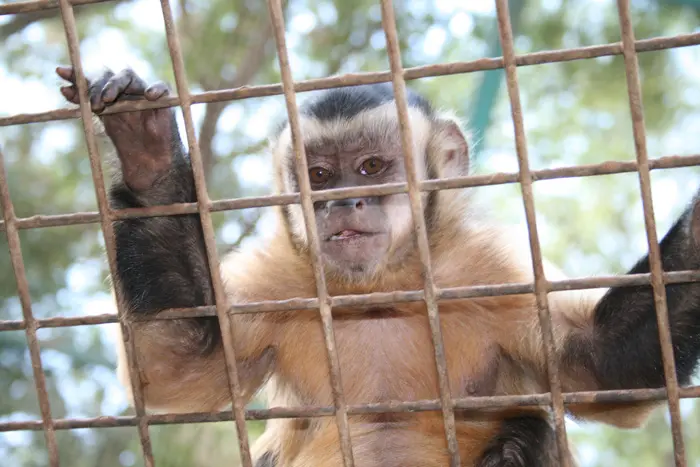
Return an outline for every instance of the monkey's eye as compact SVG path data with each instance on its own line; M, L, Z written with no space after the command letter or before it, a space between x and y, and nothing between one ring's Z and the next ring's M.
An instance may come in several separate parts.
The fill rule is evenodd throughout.
M360 173L363 175L375 175L381 171L384 167L384 162L380 159L375 157L371 157L363 162L360 167Z
M313 184L318 185L326 183L332 176L332 172L329 170L322 167L312 167L309 171L310 182Z

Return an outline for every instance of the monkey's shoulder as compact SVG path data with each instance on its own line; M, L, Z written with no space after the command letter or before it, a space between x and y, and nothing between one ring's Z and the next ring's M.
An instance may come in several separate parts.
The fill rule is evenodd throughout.
M255 247L243 250L230 252L222 259L221 268L223 279L228 296L234 302L244 303L271 300L285 300L295 298L311 298L316 296L315 282L312 268L300 255L280 241L272 241L264 247Z
M532 266L530 260L530 252L526 237L518 227L506 226L484 222L476 222L458 230L456 234L438 239L433 246L433 266L436 283L440 287L451 287L521 283L532 281Z

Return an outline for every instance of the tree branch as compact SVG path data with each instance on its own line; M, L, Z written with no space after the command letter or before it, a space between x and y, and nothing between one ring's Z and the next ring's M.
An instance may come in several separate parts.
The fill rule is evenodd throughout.
M240 61L241 66L237 69L236 74L231 80L220 79L217 85L218 89L240 87L249 83L262 67L267 57L265 50L271 38L271 29L269 21L265 21L265 26L256 37L244 56ZM216 133L217 124L221 115L230 102L207 103L199 138L201 153L206 175L210 173L214 163L213 146L213 140Z
M34 12L15 15L12 20L0 26L0 42L3 42L12 35L22 31L27 27L35 23L48 19L58 18L60 15L60 9L56 8L51 8ZM75 13L76 17L83 15L90 9L84 8L75 8ZM124 2L130 0L116 0L107 7L113 8L115 4ZM95 6L93 6L92 13L95 13Z
M179 0L180 13L181 17L180 18L180 22L182 30L182 35L186 37L190 37L191 28L190 23L190 16L188 11L188 7L187 0Z
M33 23L41 21L45 19L58 17L60 11L56 9L48 9L29 14L27 13L14 16L12 20L0 26L0 38L4 41L10 36L21 31Z

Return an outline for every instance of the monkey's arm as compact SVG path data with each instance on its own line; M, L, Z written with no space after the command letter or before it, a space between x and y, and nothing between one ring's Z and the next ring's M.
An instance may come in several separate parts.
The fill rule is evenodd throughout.
M550 301L559 369L564 391L630 389L663 387L665 382L653 292L651 285L630 287L612 287L598 300L586 293L571 296L550 294ZM681 385L688 385L700 355L700 283L679 283L665 286L677 376ZM700 269L700 196L696 196L694 201L660 242L660 250L664 272ZM639 404L577 405L568 407L574 415L595 419L622 426L639 426L655 403ZM530 339L530 353L536 366L543 370L546 366L537 328L537 339ZM647 254L627 273L632 274L648 273L650 268Z
M579 335L571 336L566 348L568 358L592 366L603 386L611 389L653 387L664 386L663 368L652 286L614 287L597 304L594 311L593 338L588 340ZM700 283L679 283L665 286L677 376L681 385L687 385L697 364L700 353ZM695 270L700 268L700 196L693 203L665 236L660 245L663 271ZM628 273L637 274L651 272L647 254ZM592 350L592 354L586 354L587 348Z
M577 332L569 334L562 350L562 366L586 368L594 376L601 389L657 388L665 385L661 349L652 286L616 287L609 290L595 306L591 318L591 333ZM700 357L700 283L679 283L666 286L667 305L677 377L680 385L688 385ZM695 270L700 268L700 196L696 195L692 203L660 243L663 271ZM634 274L651 272L647 254L627 273ZM580 412L587 413L591 408L582 406Z
M201 226L198 215L175 216L126 219L114 222L116 246L116 276L111 279L130 317L153 315L164 309L192 307L215 304ZM230 399L217 317L137 322L133 324L135 343L147 407L174 410L212 410L226 405ZM189 160L180 140L173 109L166 108L106 115L101 118L107 134L114 144L121 166L120 176L113 182L109 193L111 207L115 209L132 208L197 201ZM259 386L273 363L274 353L271 349L271 332L259 319L237 320L234 338L241 381L248 396ZM126 99L142 99L155 100L167 94L167 88L162 82L149 87L134 73L127 70L115 75L109 71L88 86L92 109L97 112L113 102ZM77 92L73 84L61 90L70 102L77 102ZM71 68L58 68L58 75L74 83ZM121 359L120 375L125 384L128 374Z

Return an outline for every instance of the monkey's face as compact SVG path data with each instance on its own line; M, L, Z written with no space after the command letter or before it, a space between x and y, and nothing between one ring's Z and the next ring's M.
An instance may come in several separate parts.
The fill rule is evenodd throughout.
M401 261L404 254L410 250L412 222L408 194L391 195L315 202L314 208L322 255L326 270L330 273L351 280L367 280L379 273L388 264ZM401 182L407 181L397 121L390 113L395 107L391 104L360 114L357 118L347 121L320 122L316 120L302 119L302 129L311 187L313 191ZM286 133L282 137L276 153L280 158L282 190L288 192L299 191L290 139ZM308 245L300 205L285 207L285 213L293 237L299 243ZM424 154L426 147L425 137L417 137L414 154ZM429 124L422 116L414 111L416 124L419 128ZM421 157L420 172L425 172Z
M363 275L372 275L395 254L393 246L401 242L410 227L410 209L407 195L393 195L389 196L355 198L317 202L314 207L323 257L327 268L333 272L348 276ZM341 147L335 145L311 148L308 154L309 176L313 190L372 185L405 181L404 162L397 142L375 141L365 138L346 141Z
M313 191L402 182L407 181L399 125L393 100L368 108L364 108L372 95L360 92L358 99L350 90L334 94L329 92L321 102L325 107L301 118L300 122L309 171L309 179ZM392 195L316 202L314 208L323 261L327 272L351 281L370 281L390 265L400 264L413 249L413 225L408 194ZM427 117L423 109L411 107L409 113L413 138L413 153L419 178L462 175L468 165L466 145L463 135L455 123ZM285 194L299 191L289 128L285 127L277 139L273 151L276 161L278 190ZM292 240L301 247L309 246L300 205L290 205L282 208ZM353 102L358 106L352 114ZM422 194L427 202L427 193Z

